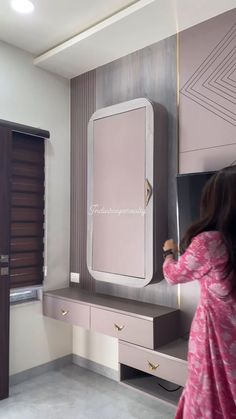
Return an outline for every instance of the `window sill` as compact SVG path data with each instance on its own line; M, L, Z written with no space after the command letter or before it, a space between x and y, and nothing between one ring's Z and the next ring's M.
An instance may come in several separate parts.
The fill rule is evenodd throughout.
M39 286L35 286L22 288L12 289L10 291L10 305L13 306L25 303L29 303L36 302L42 300L42 294L43 286L41 285Z

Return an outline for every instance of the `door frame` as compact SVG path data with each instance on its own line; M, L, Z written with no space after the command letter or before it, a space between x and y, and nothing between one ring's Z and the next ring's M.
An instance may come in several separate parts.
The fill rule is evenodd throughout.
M9 393L9 319L10 297L10 285L9 266L10 244L10 181L11 173L10 175L11 135L11 130L7 127L0 126L0 400L8 397Z

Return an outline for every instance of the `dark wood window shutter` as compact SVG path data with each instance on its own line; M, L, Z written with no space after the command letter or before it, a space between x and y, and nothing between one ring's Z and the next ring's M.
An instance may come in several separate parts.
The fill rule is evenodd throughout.
M12 136L10 198L11 205L10 230L10 284L12 288L36 285L43 283L43 268L44 264L43 260L44 244L44 138L36 137L16 132L13 132Z
M44 209L45 153L45 141L50 135L48 131L19 124L7 121L0 120L0 142L2 154L2 170L0 170L2 178L2 185L4 186L6 199L1 198L1 206L2 210L0 226L0 234L2 238L2 242L0 242L0 268L6 268L0 271L0 278L4 275L9 284L9 288L14 288L25 287L42 284L44 276Z

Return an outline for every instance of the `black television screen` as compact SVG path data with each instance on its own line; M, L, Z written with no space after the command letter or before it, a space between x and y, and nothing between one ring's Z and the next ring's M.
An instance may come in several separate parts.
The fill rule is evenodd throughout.
M204 172L200 173L195 173L179 175L177 177L177 197L179 229L179 238L181 239L185 233L188 227L196 220L197 220L200 214L200 204L201 194L204 186L207 181L215 172Z

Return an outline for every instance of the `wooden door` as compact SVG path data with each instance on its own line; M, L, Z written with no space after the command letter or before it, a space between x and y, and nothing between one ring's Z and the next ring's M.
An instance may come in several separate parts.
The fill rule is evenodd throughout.
M0 127L0 400L8 397L9 389L9 311L10 289L9 268L10 216L10 190L9 186L10 178L10 160L11 138L11 129L4 127Z

